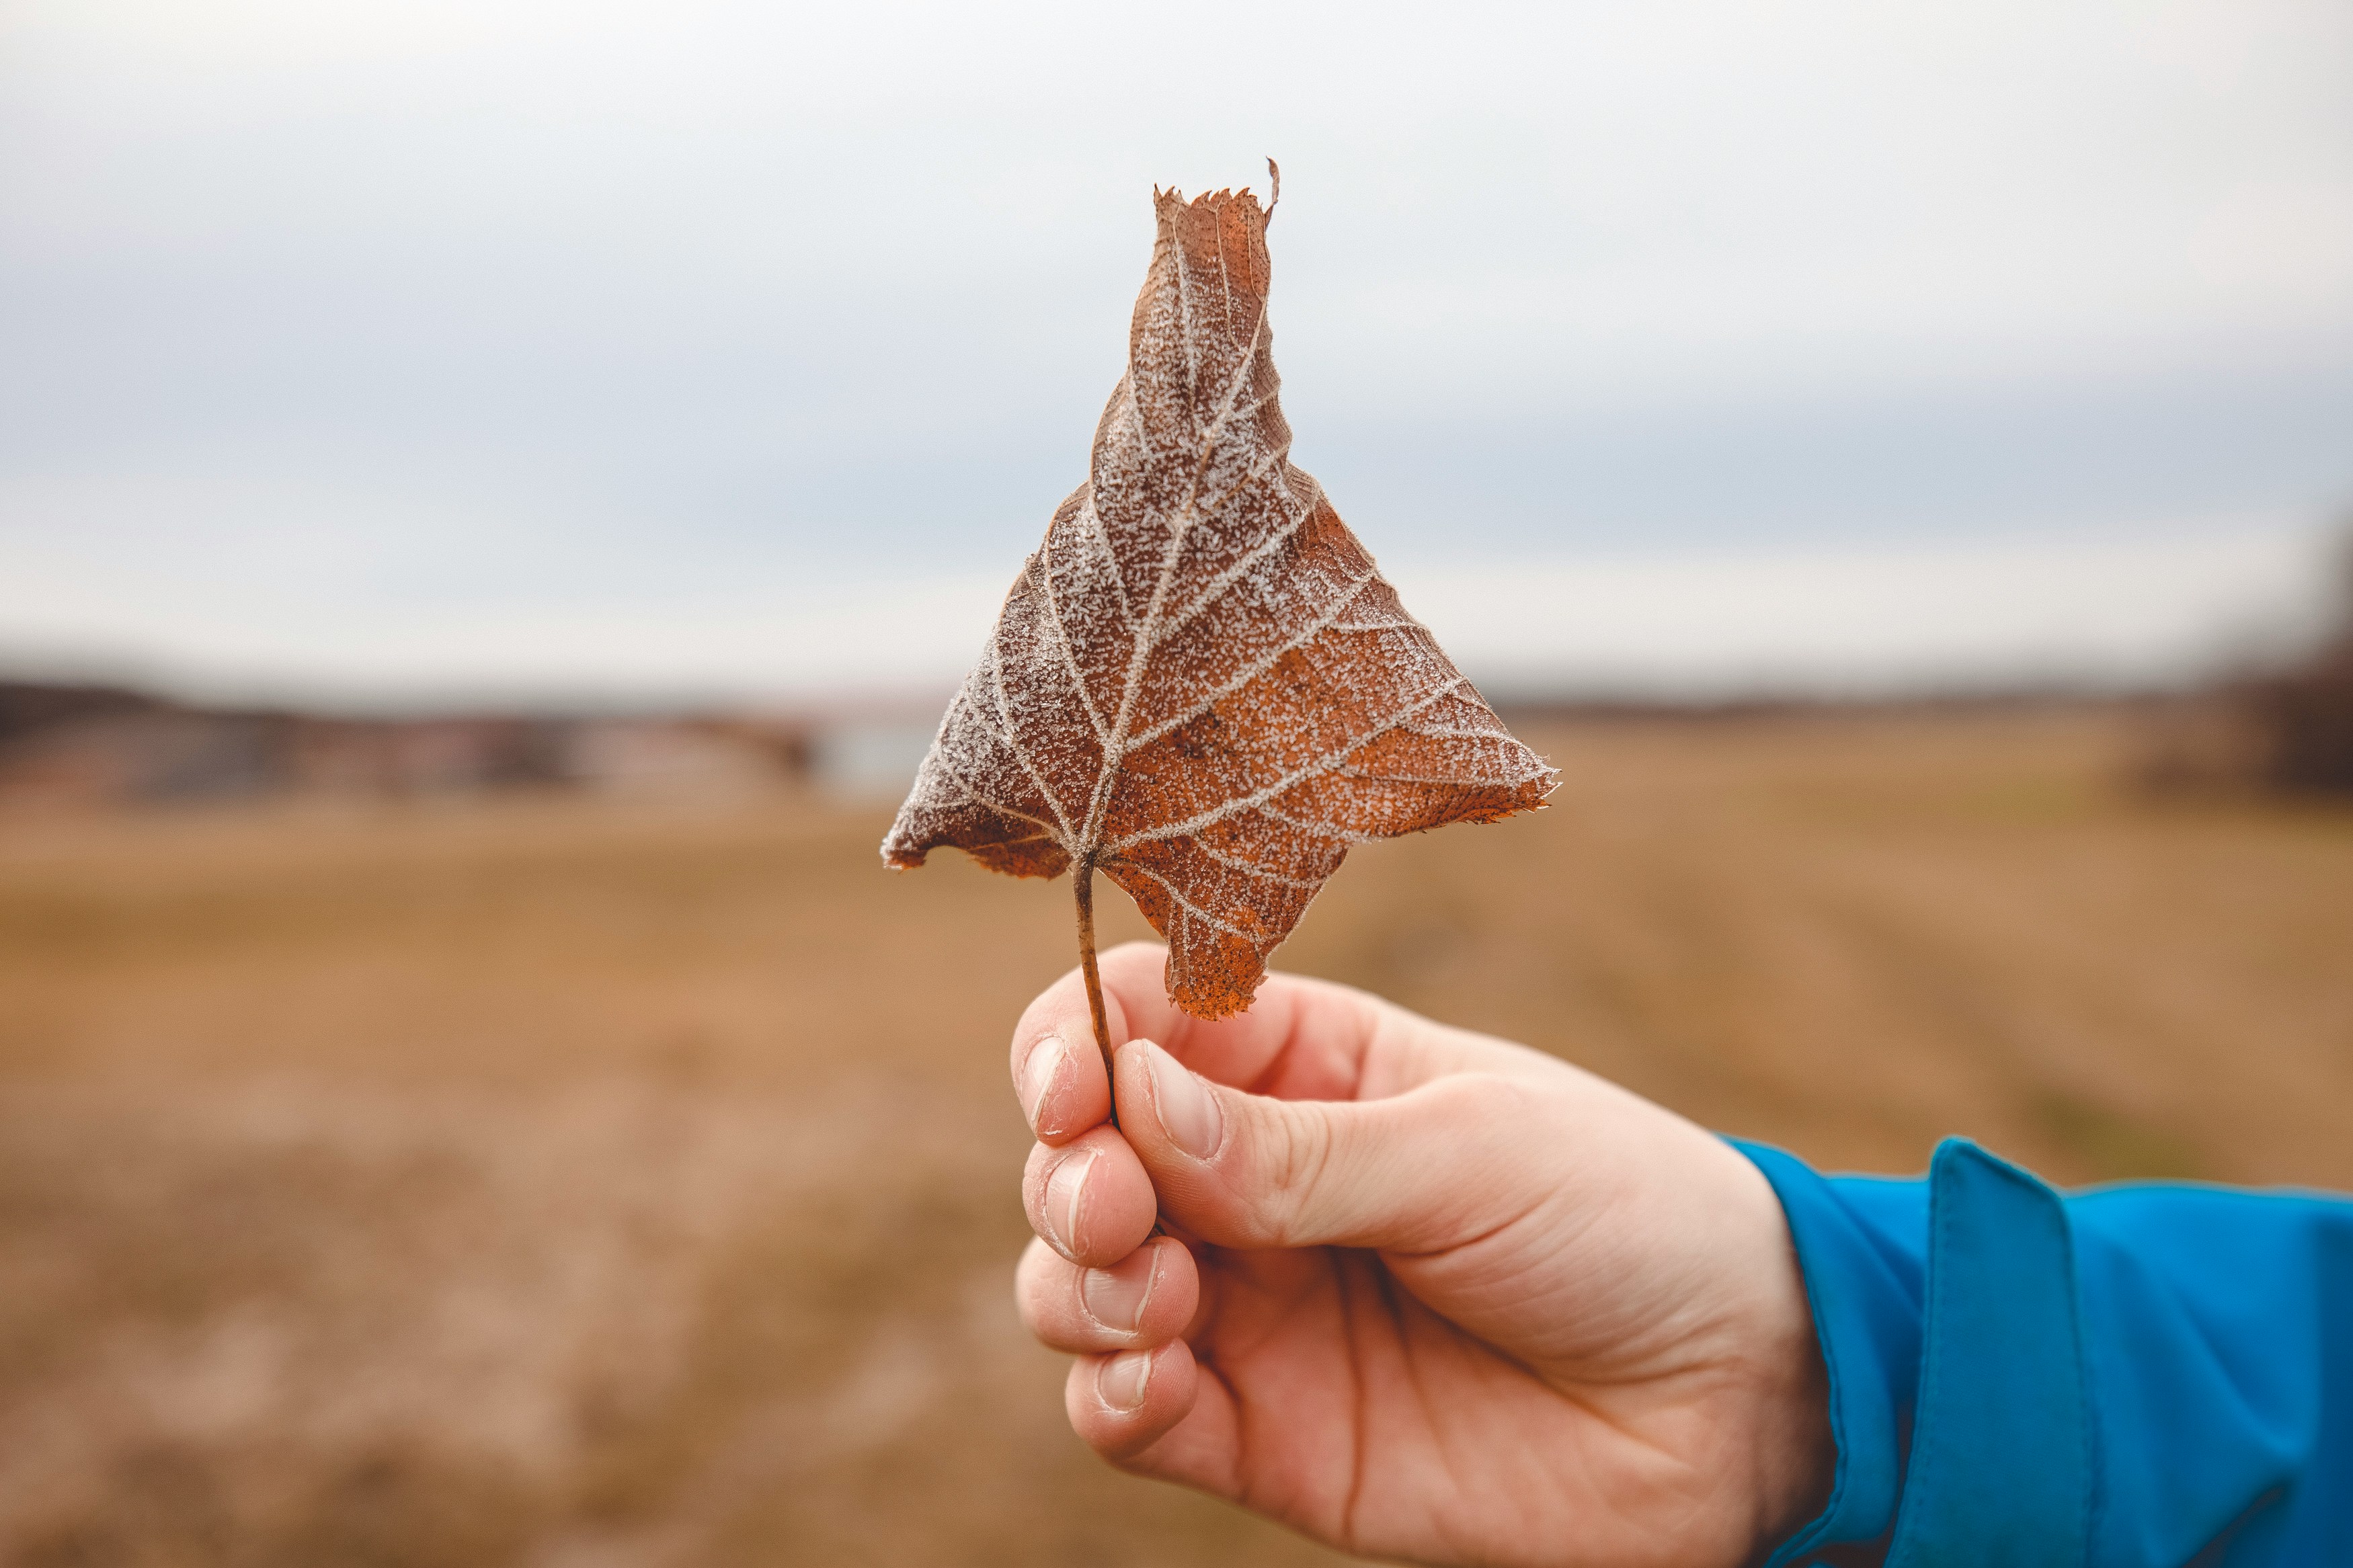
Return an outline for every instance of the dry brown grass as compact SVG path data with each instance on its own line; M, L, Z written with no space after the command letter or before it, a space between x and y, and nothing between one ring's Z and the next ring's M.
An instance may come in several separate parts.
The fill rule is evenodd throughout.
M1008 1301L1024 1133L1003 1075L1004 1037L1019 1005L1071 960L1067 889L992 879L953 857L908 878L884 874L873 851L889 811L785 799L704 812L553 800L360 813L309 810L0 821L0 1557L39 1566L194 1564L1302 1563L1331 1559L1218 1505L1111 1475L1063 1430L1058 1359L1026 1343ZM2112 785L2126 750L2115 721L2069 714L1586 726L1531 735L1567 773L1554 811L1360 852L1282 958L1575 1058L1715 1126L1776 1140L1836 1166L1916 1169L1939 1134L1967 1131L2064 1180L2158 1173L2353 1185L2353 813L2137 802Z

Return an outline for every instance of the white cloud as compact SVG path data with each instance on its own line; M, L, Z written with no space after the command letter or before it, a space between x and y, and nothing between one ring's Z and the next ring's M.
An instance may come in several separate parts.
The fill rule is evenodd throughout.
M1165 13L1102 5L225 4L37 0L0 17L0 640L24 649L140 646L251 670L534 669L501 626L588 656L603 625L646 677L770 679L809 664L796 643L712 630L764 591L773 612L892 572L996 582L1079 473L1148 242L1147 185L1257 181L1267 152L1286 163L1274 318L1303 457L1388 551L1450 549L1473 575L1532 556L1879 548L2034 516L2069 538L2183 511L2320 517L2353 483L2353 15L2333 0L1866 5L1209 5L1173 36Z

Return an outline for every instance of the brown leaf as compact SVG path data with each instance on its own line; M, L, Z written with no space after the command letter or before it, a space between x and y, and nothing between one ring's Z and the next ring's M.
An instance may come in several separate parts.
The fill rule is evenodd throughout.
M1266 214L1249 190L1184 198L1156 190L1158 240L1133 318L1129 363L1095 433L1090 479L1062 502L1008 596L987 647L954 700L882 849L890 866L910 868L944 844L1007 874L1051 877L1072 866L1099 868L1129 892L1169 944L1169 994L1195 1016L1219 1017L1246 1008L1276 947L1355 842L1533 809L1551 790L1555 773L1510 732L1396 595L1311 477L1293 466L1269 344Z

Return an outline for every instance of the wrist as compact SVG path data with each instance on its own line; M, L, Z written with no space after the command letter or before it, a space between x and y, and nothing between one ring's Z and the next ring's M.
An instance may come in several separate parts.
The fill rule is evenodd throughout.
M1831 1424L1829 1374L1794 1237L1779 1195L1762 1172L1744 1158L1744 1188L1752 1210L1749 1235L1761 1244L1746 1270L1750 1285L1745 1342L1755 1384L1750 1426L1756 1510L1750 1563L1761 1562L1826 1510L1834 1482L1839 1455Z
M1830 1421L1828 1375L1810 1316L1781 1358L1787 1376L1768 1396L1760 1420L1757 1453L1759 1465L1758 1535L1754 1559L1759 1561L1820 1515L1828 1505L1838 1456Z

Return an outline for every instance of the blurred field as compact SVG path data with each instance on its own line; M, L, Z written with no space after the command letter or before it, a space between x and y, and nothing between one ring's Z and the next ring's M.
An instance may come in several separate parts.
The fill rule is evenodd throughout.
M1062 1428L1060 1360L1026 1343L1008 1300L1025 1134L1004 1076L1006 1034L1022 1002L1071 961L1068 889L990 879L952 855L915 876L886 875L873 852L889 811L786 795L701 809L566 799L0 818L0 1558L26 1566L528 1564L559 1568L764 1563L1301 1563L1332 1559L1215 1504L1111 1475ZM2353 810L2142 801L2120 788L2131 737L2116 716L2064 712L1588 724L1530 731L1567 773L1556 808L1525 821L1374 847L1353 858L1282 959L1562 1053L1704 1120L1848 1168L1917 1169L1938 1135L1965 1131L2068 1182L2153 1173L2353 1185Z

